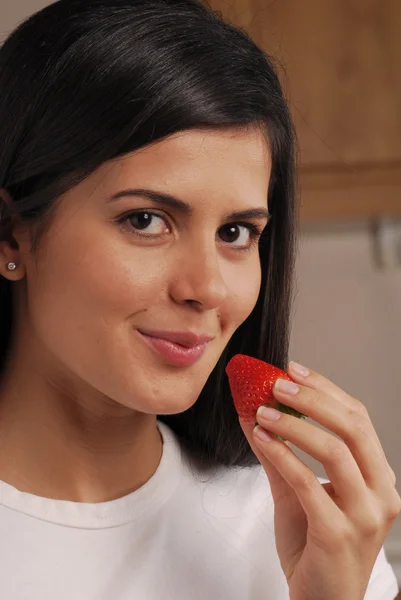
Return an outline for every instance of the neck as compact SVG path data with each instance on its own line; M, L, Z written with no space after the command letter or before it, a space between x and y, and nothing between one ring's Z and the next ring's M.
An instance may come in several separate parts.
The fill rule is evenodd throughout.
M22 491L44 497L79 502L102 502L119 498L141 487L154 473L160 461L162 450L162 441L156 425L156 417L133 411L78 384L68 385L65 380L62 385L55 385L54 381L43 375L43 370L30 366L28 358L21 352L12 354L15 358L10 359L2 376L0 392L0 479ZM30 356L35 354L30 347Z

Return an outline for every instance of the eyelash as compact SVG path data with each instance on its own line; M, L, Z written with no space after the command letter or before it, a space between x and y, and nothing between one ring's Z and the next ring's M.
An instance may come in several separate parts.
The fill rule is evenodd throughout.
M231 222L233 223L228 223L223 227L227 227L231 225L235 225L245 227L249 230L250 236L250 242L248 246L241 247L237 247L227 242L227 246L232 246L237 251L245 252L251 250L258 245L263 230L251 223L247 222ZM147 214L153 216L163 219L169 228L170 226L165 217L158 213L151 210L145 210L141 210L131 211L123 215L117 220L120 225L126 225L132 217L143 214ZM135 235L142 238L152 239L164 236L162 235L141 233L133 228L129 230Z

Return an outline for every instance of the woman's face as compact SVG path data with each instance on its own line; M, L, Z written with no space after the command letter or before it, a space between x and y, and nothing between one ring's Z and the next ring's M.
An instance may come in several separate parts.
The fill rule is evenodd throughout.
M256 229L261 233L267 222L267 201L270 166L268 146L261 132L246 133L235 130L220 132L198 130L183 132L106 164L61 198L53 219L35 254L31 254L27 240L20 238L21 256L26 272L23 300L31 331L65 381L80 382L122 405L145 413L156 414L180 413L194 403L233 333L252 312L259 294L261 275ZM125 190L150 190L154 193L167 194L179 200L170 203L153 200L144 192L121 194ZM180 345L158 339L178 332L209 337L210 341L187 336L174 338Z

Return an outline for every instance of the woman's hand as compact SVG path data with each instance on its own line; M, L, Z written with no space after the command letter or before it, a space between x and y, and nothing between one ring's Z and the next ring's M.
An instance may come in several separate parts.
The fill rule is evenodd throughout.
M395 475L388 463L368 413L363 404L347 394L321 375L291 363L287 372L298 385L279 379L272 390L277 400L300 411L328 429L329 433L302 419L278 412L278 420L270 420L264 408L260 408L257 414L258 428L240 420L245 435L268 476L275 505L275 531L277 552L289 586L291 600L363 600L374 564L392 523L401 511L401 499L395 488ZM262 440L266 430L281 436L323 464L330 483L321 484L315 475L296 455L286 443L274 438L270 441ZM286 384L294 386L291 391Z

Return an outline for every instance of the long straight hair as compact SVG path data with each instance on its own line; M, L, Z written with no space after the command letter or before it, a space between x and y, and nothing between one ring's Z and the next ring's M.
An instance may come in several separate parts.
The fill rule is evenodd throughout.
M195 404L183 413L158 417L176 432L183 447L203 465L250 465L257 462L239 425L224 370L229 359L236 353L244 353L285 368L287 363L295 242L296 210L294 190L295 137L291 118L272 59L244 31L225 21L221 14L198 0L59 0L22 22L9 36L0 49L0 188L5 188L12 197L12 206L1 205L0 240L11 239L12 218L31 222L36 232L33 247L40 241L40 234L51 219L51 210L59 196L79 183L104 163L180 131L195 129L260 128L268 138L272 161L272 173L268 193L268 204L272 219L262 235L259 248L262 273L260 295L252 313L233 335ZM12 284L0 276L0 369L4 368L14 326L13 319Z

